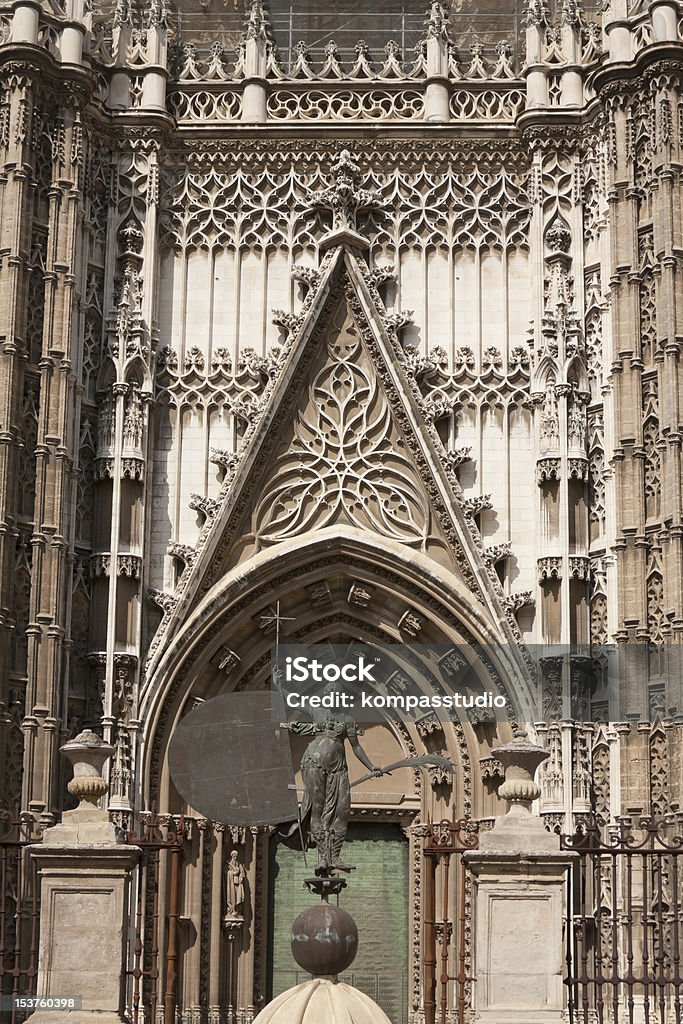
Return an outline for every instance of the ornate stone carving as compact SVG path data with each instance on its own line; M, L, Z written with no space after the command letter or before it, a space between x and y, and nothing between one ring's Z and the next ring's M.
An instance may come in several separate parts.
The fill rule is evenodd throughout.
M399 631L413 638L417 638L425 623L425 618L410 608L404 612L399 621L398 625Z
M363 608L367 607L374 597L375 588L364 583L354 582L349 591L347 599L349 604Z
M308 387L308 404L299 415L292 440L287 440L271 471L273 480L254 510L254 530L263 543L282 541L343 518L360 527L404 543L421 544L427 528L428 514L423 488L397 434L385 394L373 374L361 343L350 331L350 325L344 317L328 342L326 360Z
M550 580L560 580L562 577L562 558L554 556L547 556L537 560L537 569L539 582L544 582Z

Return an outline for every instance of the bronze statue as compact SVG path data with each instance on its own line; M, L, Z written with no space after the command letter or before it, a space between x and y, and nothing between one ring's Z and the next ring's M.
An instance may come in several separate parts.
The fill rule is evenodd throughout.
M345 740L349 741L356 756L369 771L368 778L384 775L383 770L374 766L358 741L359 731L353 719L337 710L318 714L315 721L308 723L280 723L293 734L313 737L304 754L301 765L304 788L304 797L301 809L301 825L317 848L319 871L350 871L354 867L341 861L341 850L346 836L351 802L349 776L345 750ZM337 684L327 684L324 693L338 692Z

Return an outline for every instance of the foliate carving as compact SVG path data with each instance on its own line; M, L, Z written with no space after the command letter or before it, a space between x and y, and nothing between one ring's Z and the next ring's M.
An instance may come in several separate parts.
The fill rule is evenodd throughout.
M489 546L484 549L484 560L489 565L494 565L510 557L512 552L511 549L511 543L503 543Z
M170 613L174 609L177 602L173 595L153 588L146 589L146 596L154 603L166 613Z
M167 549L169 555L180 560L184 565L191 566L196 558L196 549L188 545L177 542L170 542Z
M419 735L423 739L437 733L443 733L443 726L436 716L432 714L416 722L416 729Z
M189 506L192 510L196 511L207 519L213 519L216 515L220 507L220 502L207 496L194 493L190 495Z
M226 472L226 479L231 478L236 471L239 461L239 457L237 453L213 447L209 451L209 461L223 468Z
M461 505L464 512L468 515L473 517L478 515L483 511L491 509L493 505L490 494L476 496L467 498L462 500Z
M456 400L455 396L449 395L442 391L432 391L427 398L424 398L420 403L420 411L426 422L433 423L445 418L449 416L453 411L456 405Z
M348 320L339 323L327 347L327 358L308 388L308 404L298 417L293 439L286 442L272 469L272 482L254 510L254 532L265 542L281 541L314 528L319 529L342 516L354 525L408 544L421 543L428 529L428 511L423 489L392 421L388 401Z
M547 26L549 14L548 8L545 0L529 0L527 11L527 25L542 27Z
M472 446L464 446L455 449L451 449L446 452L446 459L451 468L455 470L470 460L471 458Z
M525 607L533 606L535 602L534 596L532 590L528 590L512 594L506 597L504 601L506 608L513 614Z
M326 209L332 211L332 232L347 231L355 232L357 228L357 216L360 211L378 206L381 200L377 192L359 187L360 166L348 150L343 150L331 169L334 180L332 184L319 191L310 193L308 199L311 207Z

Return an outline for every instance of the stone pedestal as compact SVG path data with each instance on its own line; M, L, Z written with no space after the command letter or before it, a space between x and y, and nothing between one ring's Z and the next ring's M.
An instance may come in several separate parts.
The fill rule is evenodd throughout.
M529 854L476 851L465 855L473 877L474 932L475 938L473 973L476 980L474 988L476 1020L492 1024L562 1024L565 997L563 981L563 923L565 911L565 884L568 860L558 851L554 853Z
M546 831L540 818L531 813L531 803L541 793L533 778L535 769L549 754L522 738L493 751L505 767L506 777L498 792L509 801L509 812L496 820L493 830L480 836L480 848L464 855L473 877L473 917L474 943L473 970L476 1019L484 1024L561 1024L565 1004L563 926L565 911L567 867L572 856L560 851L559 837Z
M68 1013L69 1024L118 1024L125 1020L125 950L128 915L128 895L132 868L136 864L140 851L121 842L105 811L99 809L95 802L108 790L100 769L114 749L87 730L61 749L74 764L74 778L69 784L69 791L82 799L77 810L64 812L62 822L45 832L42 844L32 847L31 854L37 864L41 889L40 937L37 991L39 997L78 998L82 1008ZM64 1012L38 1011L29 1018L32 1024L64 1024Z

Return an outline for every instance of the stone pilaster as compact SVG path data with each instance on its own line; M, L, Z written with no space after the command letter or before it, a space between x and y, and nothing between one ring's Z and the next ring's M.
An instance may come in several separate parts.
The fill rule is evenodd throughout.
M26 343L28 293L30 270L34 151L31 128L38 94L40 73L38 67L26 62L12 62L2 67L0 117L0 205L4 214L0 218L0 249L4 256L0 263L0 456L0 714L6 714L9 698L8 688L16 610L14 566L18 533L17 529L20 452L23 445L22 400L24 389L24 369L27 358ZM33 5L27 5L25 13L28 20L32 19ZM7 729L0 729L0 745L4 742ZM16 7L15 22L24 8ZM0 747L0 759L5 763L4 750Z
M66 700L65 686L68 679L68 648L70 595L73 560L73 507L79 437L76 427L80 409L78 374L81 341L78 332L78 319L74 314L81 278L81 215L80 171L82 155L81 116L83 96L68 94L54 117L52 182L49 192L48 240L45 279L45 308L40 371L40 405L37 440L30 626L26 704L24 806L46 822L52 821L56 797L57 752Z

